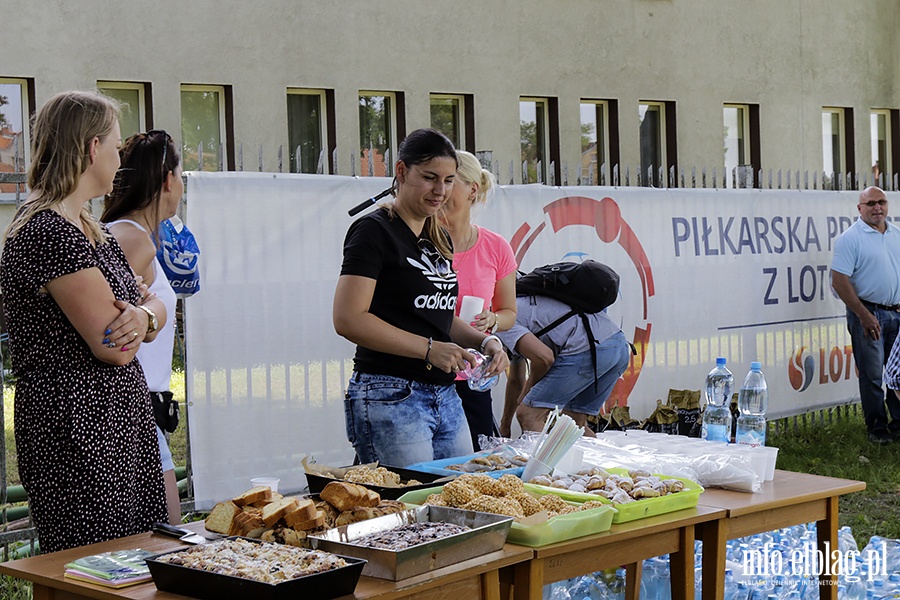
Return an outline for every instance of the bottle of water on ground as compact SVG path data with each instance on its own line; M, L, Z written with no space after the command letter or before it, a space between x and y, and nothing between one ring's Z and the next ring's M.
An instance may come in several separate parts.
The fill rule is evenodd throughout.
M731 442L730 436L732 420L730 409L730 403L734 382L733 374L726 367L726 360L723 356L716 359L716 367L709 372L706 381L707 404L703 412L701 436L705 440Z
M766 419L765 415L768 404L768 396L766 380L761 370L761 364L754 361L740 388L738 398L738 406L740 413L737 423L736 442L752 446L764 446L766 434Z

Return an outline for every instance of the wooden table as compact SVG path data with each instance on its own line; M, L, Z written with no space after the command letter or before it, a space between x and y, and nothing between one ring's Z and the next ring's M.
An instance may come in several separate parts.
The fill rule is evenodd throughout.
M108 600L135 599L172 600L185 598L184 596L158 591L152 581L116 590L84 582L64 578L64 564L83 556L121 549L140 548L155 552L173 550L186 545L176 539L149 533L137 535L92 545L4 563L0 563L0 573L33 582L33 600L68 600L85 599ZM507 544L501 550L415 577L396 582L366 577L361 578L353 595L341 597L345 600L376 598L380 600L411 598L430 600L465 598L489 600L500 600L501 594L499 570L532 558L534 552L529 548ZM193 523L184 527L195 530L202 530L202 523Z
M702 600L721 600L724 596L724 577L727 540L816 521L818 551L838 550L838 499L841 495L864 490L866 486L865 482L776 470L774 480L763 483L761 491L756 493L737 492L720 489L706 489L700 496L700 505L726 510L726 517L718 521L706 521L698 524L699 538L703 541L702 586ZM820 599L837 600L837 576L821 574L820 579Z
M691 508L621 524L614 524L608 532L583 537L534 549L533 560L515 564L512 568L514 572L514 592L516 600L540 600L544 584L567 579L609 568L627 565L628 573L626 595L627 600L638 600L640 592L641 562L648 558L670 553L673 600L694 600L694 529L697 524L720 521L727 514L721 509L699 506Z

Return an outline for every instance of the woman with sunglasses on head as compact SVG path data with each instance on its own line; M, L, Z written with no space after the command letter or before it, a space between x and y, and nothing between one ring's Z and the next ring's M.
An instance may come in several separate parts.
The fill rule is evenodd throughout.
M152 523L166 518L163 477L146 381L135 355L142 342L153 340L155 313L164 310L158 299L143 296L119 244L91 214L87 202L110 193L119 163L118 104L102 95L86 92L65 92L52 97L39 111L33 124L31 162L28 176L29 196L19 208L7 230L0 267L0 278L15 380L15 430L19 473L28 497L42 552L51 552L148 531Z
M351 224L344 243L344 258L334 300L333 319L336 332L357 345L354 368L345 398L347 435L362 463L375 462L397 466L468 454L473 449L461 402L453 384L455 375L475 359L465 348L475 348L493 357L487 375L499 374L509 363L498 339L477 330L453 315L458 289L456 275L449 266L452 254L449 237L436 216L451 192L458 165L455 147L443 134L432 129L420 129L409 134L399 147L393 189L394 200Z
M141 344L137 357L143 369L154 407L166 407L164 400L171 398L170 387L175 330L173 323L175 314L176 295L156 257L161 222L175 215L184 190L180 161L176 147L168 133L157 130L130 136L120 152L121 166L116 176L112 192L107 198L101 219L121 246L132 269L148 287L148 292L165 307L156 315L158 332L153 344ZM174 462L163 431L157 423L156 431L165 481L168 521L173 524L181 524L181 513Z
M476 205L484 205L495 184L493 174L483 168L475 156L465 151L457 151L459 165L452 191L440 214L442 222L451 236L454 250L453 265L460 286L456 314L459 315L463 296L473 296L482 299L484 308L470 324L479 331L489 333L508 330L515 322L517 313L515 285L517 265L511 246L502 236L472 223L472 213ZM457 391L461 398L475 449L479 448L477 439L480 434L488 436L497 435L503 431L509 436L509 427L497 429L494 422L490 390L480 391L470 389L467 381L458 377L456 383Z

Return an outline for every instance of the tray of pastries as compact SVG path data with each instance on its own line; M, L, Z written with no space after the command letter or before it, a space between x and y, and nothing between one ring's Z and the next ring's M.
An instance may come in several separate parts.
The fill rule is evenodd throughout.
M444 477L441 475L413 469L390 466L360 465L348 467L329 468L316 465L316 471L307 468L306 476L310 493L319 493L329 482L340 481L362 485L377 492L382 498L395 500L408 491L435 486L433 482Z
M218 600L222 598L252 598L262 600L274 600L304 598L319 598L325 600L353 593L365 564L365 559L342 556L323 551L306 549L238 537L227 537L219 540L153 556L145 560L158 590L206 600Z
M697 506L700 494L704 491L700 485L688 479L669 476L636 469L589 467L572 474L541 475L533 478L526 484L526 489L537 492L555 494L566 500L582 502L594 500L615 506L617 510L612 523L622 523Z
M343 555L366 559L363 575L396 581L454 564L501 549L506 541L512 519L501 515L445 507L423 506L397 513L312 534L310 538L314 547Z
M496 479L485 474L465 474L443 486L410 492L401 497L401 501L414 505L448 506L506 515L513 518L507 542L536 547L609 530L616 510L608 503L601 503L597 499L568 501L557 495L543 491L528 490L520 478L509 474Z

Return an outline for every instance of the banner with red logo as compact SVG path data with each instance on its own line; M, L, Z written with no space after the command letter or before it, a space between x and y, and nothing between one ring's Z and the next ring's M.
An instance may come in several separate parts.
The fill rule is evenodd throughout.
M739 386L752 361L760 361L769 386L769 417L780 417L847 402L859 396L843 305L830 288L829 271L835 238L856 220L856 192L777 190L722 190L527 186L502 186L475 214L476 223L502 234L511 243L522 271L553 262L591 258L612 266L621 276L620 297L608 310L638 351L605 407L628 405L633 418L644 419L671 389L701 390L717 356L725 356ZM245 490L252 475L278 475L285 490L298 490L305 484L299 459L310 453L321 463L347 465L354 457L344 429L343 391L352 371L353 344L335 334L331 318L333 294L340 270L343 239L352 220L346 211L390 186L389 179L261 173L188 173L186 220L201 246L202 291L186 301L187 370L191 442L197 504L200 509ZM495 413L502 411L503 383L494 390Z

